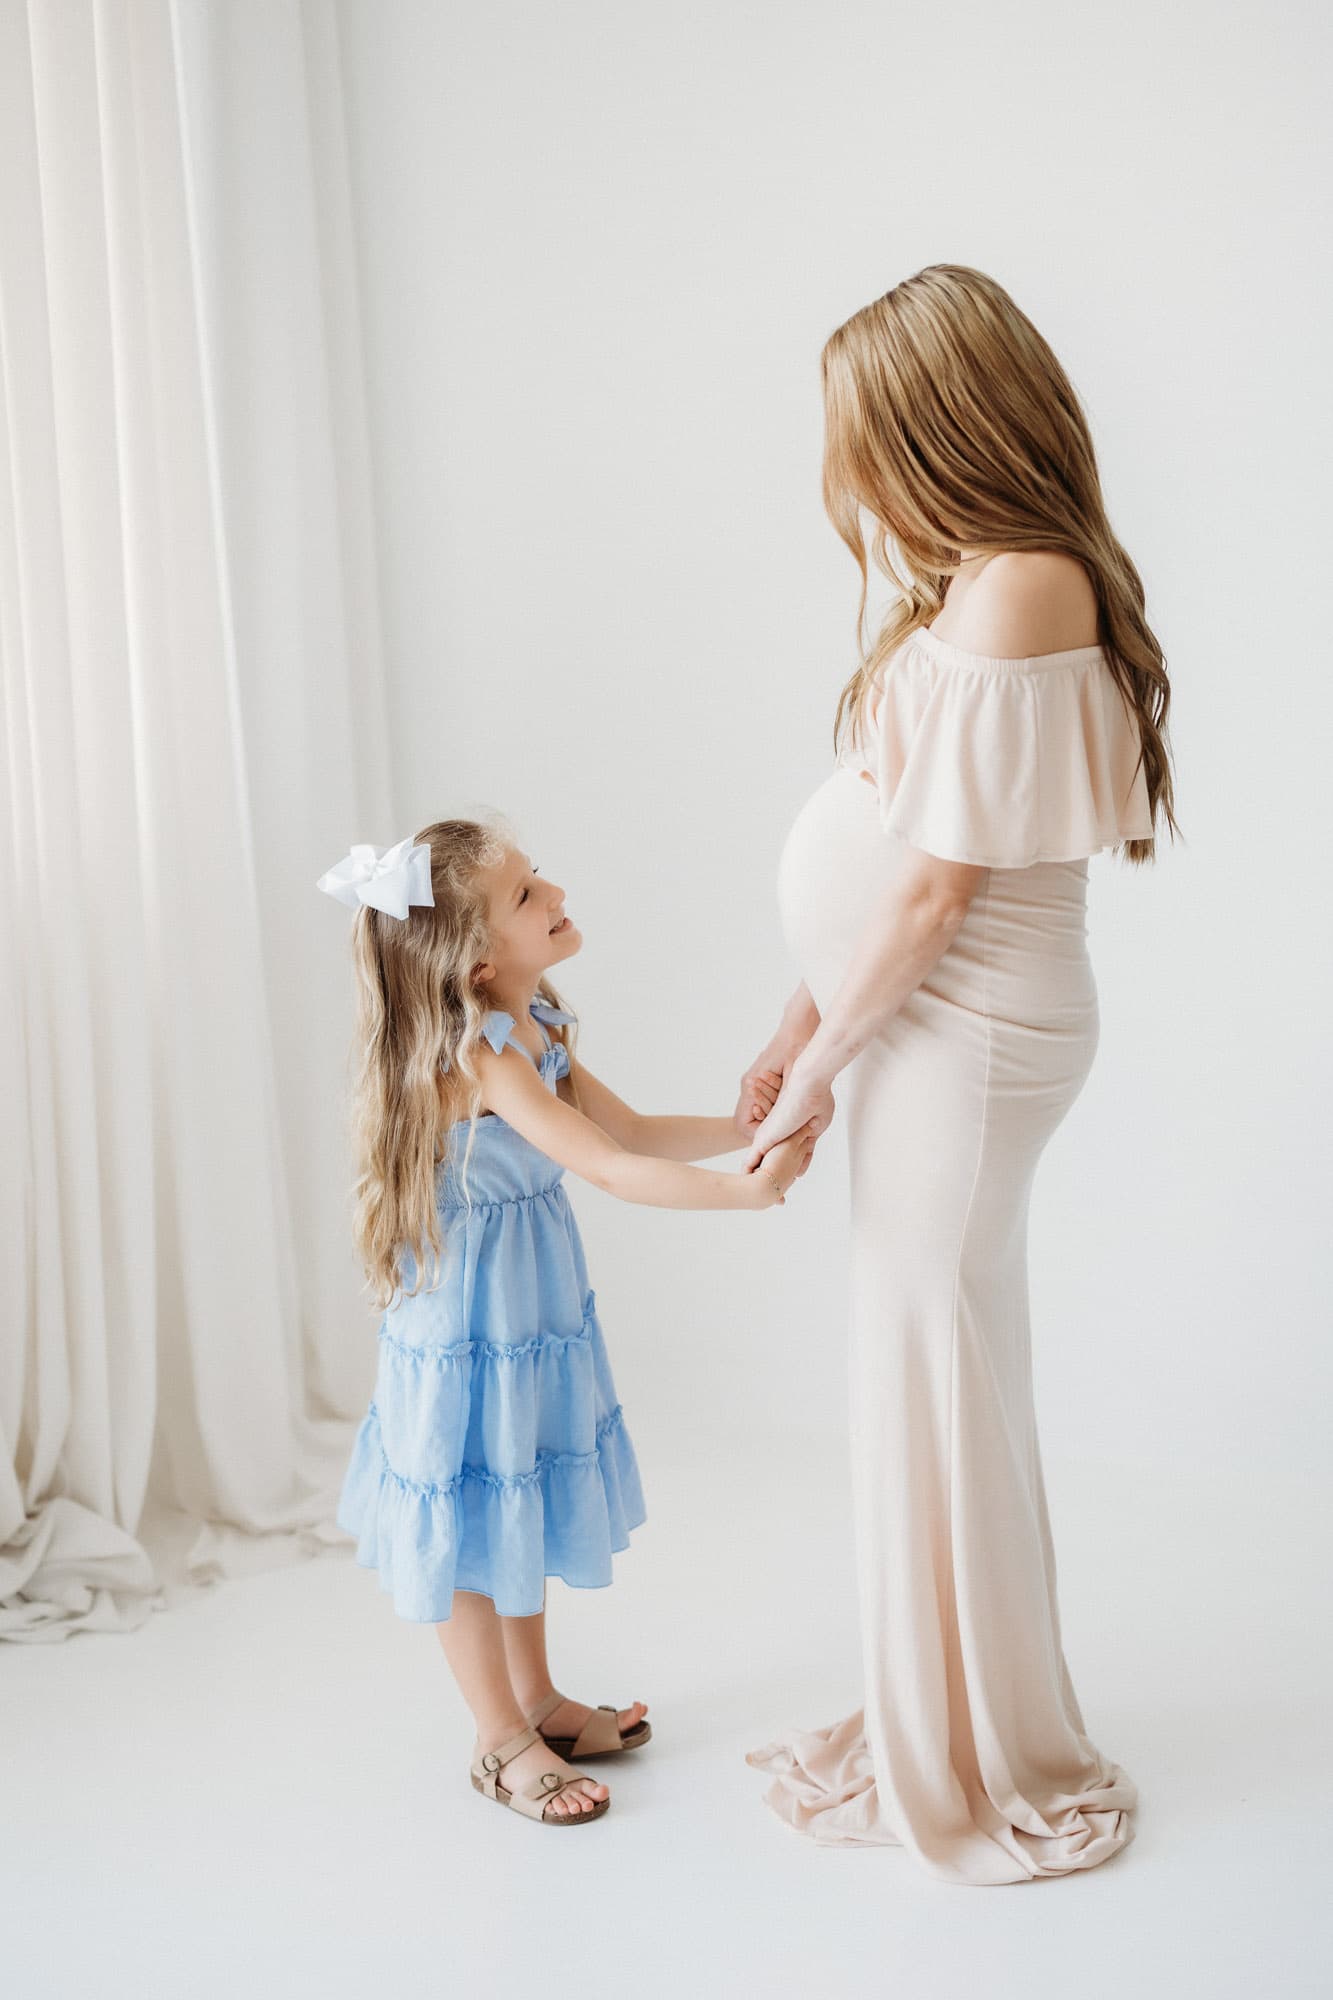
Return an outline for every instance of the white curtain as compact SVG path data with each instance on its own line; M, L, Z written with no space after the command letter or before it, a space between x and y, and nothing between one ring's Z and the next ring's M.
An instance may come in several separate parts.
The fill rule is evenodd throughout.
M356 839L390 840L388 764L336 22L333 6L173 4L166 0L0 0L0 674L9 853L0 875L5 952L0 978L0 1430L0 1638L54 1641L79 1628L130 1629L170 1596L168 1585L292 1557L338 1537L330 1520L344 1449L370 1380L368 1324L349 1245L342 1101L350 1010L345 923L312 883Z

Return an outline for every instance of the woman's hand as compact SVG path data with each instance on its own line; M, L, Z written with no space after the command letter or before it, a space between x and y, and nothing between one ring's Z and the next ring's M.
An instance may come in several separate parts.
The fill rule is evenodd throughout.
M752 1141L756 1132L777 1103L783 1085L784 1073L781 1067L772 1066L769 1060L774 1044L770 1045L744 1075L733 1121L743 1140ZM796 1172L798 1178L807 1171L813 1157L814 1141L823 1126L816 1122ZM803 1043L796 1042L787 1061L788 1069L793 1064ZM833 1114L833 1101L830 1093L825 1125ZM757 1156L752 1154L746 1164L746 1171Z
M765 1065L765 1057L759 1057L742 1079L733 1121L740 1137L748 1142L776 1102L783 1080L782 1068Z
M743 1171L752 1171L769 1149L804 1127L808 1127L812 1148L798 1171L805 1172L813 1152L813 1142L830 1124L837 1108L831 1087L820 1078L804 1075L798 1058L783 1081L770 1109L753 1132L751 1151L743 1164Z
M776 1102L785 1077L790 1071L813 1031L790 1031L781 1026L743 1075L733 1120L740 1138L749 1142Z
M742 1077L740 1092L733 1116L734 1127L743 1141L752 1142L758 1129L774 1109L782 1089L801 1054L820 1025L820 1013L804 981L789 996L776 1031ZM835 1107L830 1093L815 1127L814 1137L830 1122ZM807 1170L813 1151L813 1138L797 1174ZM776 1133L766 1144L775 1143Z

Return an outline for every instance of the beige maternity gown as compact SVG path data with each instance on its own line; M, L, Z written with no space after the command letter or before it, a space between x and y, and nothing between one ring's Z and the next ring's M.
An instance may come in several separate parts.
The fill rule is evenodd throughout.
M1137 727L1097 646L1014 660L973 655L925 630L912 634L885 664L864 751L846 751L791 825L778 871L786 940L821 1011L833 997L870 910L913 848L988 868L960 930L923 983L842 1074L837 1090L850 1159L850 1447L864 1683L863 1709L832 1726L788 1733L748 1756L774 1778L765 1798L783 1818L821 1843L904 1845L932 1875L965 1885L1008 1883L1095 1866L1130 1842L1136 1786L1088 1737L1062 1648L1054 1557L1033 1406L1026 1249L1029 1197L1042 1150L1081 1090L1097 1048L1100 1015L1085 926L1088 856L1152 829Z

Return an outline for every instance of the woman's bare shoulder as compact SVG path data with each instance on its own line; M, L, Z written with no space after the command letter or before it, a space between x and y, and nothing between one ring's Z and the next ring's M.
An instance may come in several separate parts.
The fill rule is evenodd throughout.
M940 636L961 649L992 657L1023 658L1094 645L1098 642L1098 600L1086 568L1077 558L1055 551L1005 551L986 562L951 616L953 590L937 623Z

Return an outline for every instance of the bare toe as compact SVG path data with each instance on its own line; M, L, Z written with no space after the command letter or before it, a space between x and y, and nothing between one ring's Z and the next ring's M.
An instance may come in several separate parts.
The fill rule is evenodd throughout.
M596 1803L609 1795L606 1787L583 1776L578 1783L569 1787L557 1796L555 1803L565 1816L581 1817L590 1812Z

